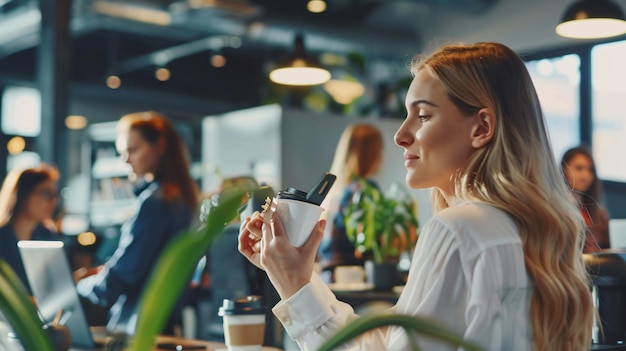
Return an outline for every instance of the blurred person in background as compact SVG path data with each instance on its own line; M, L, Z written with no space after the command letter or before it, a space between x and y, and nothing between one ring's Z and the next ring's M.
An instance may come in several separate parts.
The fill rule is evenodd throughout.
M134 334L138 300L155 263L171 239L191 226L198 203L198 193L197 186L190 175L190 163L185 145L168 118L156 112L149 111L130 114L122 117L118 125L118 137L116 145L122 157L132 168L131 178L136 180L135 194L137 195L138 211L122 226L119 245L109 260L100 266L88 269L84 268L78 270L74 273L79 294L91 303L108 311L107 330L118 331ZM163 332L170 334L174 333L171 322L169 327Z
M382 163L383 153L383 138L379 129L374 125L362 123L352 123L345 128L339 140L335 153L330 172L337 176L336 182L325 199L322 205L326 210L325 215L330 222L326 230L318 252L319 263L323 270L330 270L339 265L363 265L364 259L355 250L355 246L348 238L346 234L345 217L345 210L350 203L354 194L360 187L359 179L364 179L376 187L379 187L373 178L378 172Z
M3 183L0 193L0 257L8 262L30 293L30 286L27 280L25 269L16 243L21 240L60 240L52 216L58 205L59 195L57 184L59 174L57 168L44 164L35 167L22 169L15 169L8 174Z
M601 181L597 176L595 164L592 156L589 150L583 146L579 146L567 150L562 157L561 164L567 183L571 189L579 208L588 228L584 248L584 253L596 252L602 249L610 248L609 227L609 215L602 205L602 196L603 194Z

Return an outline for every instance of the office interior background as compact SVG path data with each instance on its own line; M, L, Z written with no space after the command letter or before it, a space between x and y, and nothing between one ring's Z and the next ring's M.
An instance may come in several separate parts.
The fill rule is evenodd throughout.
M591 147L604 188L604 201L612 218L626 218L626 109L622 108L626 92L626 35L605 39L568 39L558 36L554 29L573 0L333 0L321 1L289 0L1 0L0 5L0 92L1 130L0 175L3 179L9 169L41 160L57 165L61 171L63 231L69 235L122 222L133 209L125 164L118 159L114 146L116 120L123 114L145 110L161 111L173 120L187 144L193 163L192 171L205 193L213 191L223 177L248 174L277 188L294 185L305 188L330 166L333 150L344 126L355 121L372 121L386 130L385 166L381 176L383 186L404 178L400 149L393 145L392 134L404 117L404 95L411 78L406 65L414 55L453 42L500 41L517 51L526 61L537 88L548 123L556 160L568 148L582 143ZM271 83L268 73L282 58L294 50L295 37L302 36L306 52L330 70L340 89L336 91L329 84L300 89ZM422 222L430 215L427 193L416 191ZM312 2L323 3L326 9L318 14L306 8ZM346 82L360 85L352 95L348 93ZM625 10L626 0L612 0Z

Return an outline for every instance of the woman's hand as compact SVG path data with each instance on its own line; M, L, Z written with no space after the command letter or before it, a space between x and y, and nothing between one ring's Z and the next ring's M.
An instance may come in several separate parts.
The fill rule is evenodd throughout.
M297 248L292 246L285 232L282 222L276 213L267 221L257 212L241 224L239 239L239 251L258 267L266 271L270 280L283 300L294 294L304 286L310 282L318 246L321 242L326 224L326 220L320 220L314 228L309 239L303 246Z
M73 272L74 281L77 282L89 276L97 274L105 267L102 265L99 266L87 268L86 267L82 267Z

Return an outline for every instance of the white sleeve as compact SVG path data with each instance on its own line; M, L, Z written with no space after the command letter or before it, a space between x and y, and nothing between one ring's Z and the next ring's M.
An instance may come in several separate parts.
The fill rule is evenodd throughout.
M273 309L274 314L282 324L287 332L298 344L301 350L317 350L322 345L333 335L351 321L358 317L350 305L339 301L318 275L314 273L310 283L288 299L280 301ZM342 345L336 350L385 350L385 334L378 329L369 333L364 334L353 340Z

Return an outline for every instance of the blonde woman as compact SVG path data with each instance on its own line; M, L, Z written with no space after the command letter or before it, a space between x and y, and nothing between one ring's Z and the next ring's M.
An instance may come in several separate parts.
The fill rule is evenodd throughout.
M363 264L363 259L355 254L355 247L348 239L344 222L345 216L345 209L349 204L355 192L359 189L360 183L357 179L365 179L373 185L378 186L373 178L378 172L382 162L383 140L380 130L374 125L363 123L355 123L349 125L344 129L337 146L330 172L338 176L335 183L322 206L327 209L327 218L332 222L328 226L318 252L321 269L329 270L338 265L348 265Z
M429 56L416 58L410 67L414 77L406 96L407 117L394 137L405 157L406 181L411 188L432 188L435 216L423 227L415 250L407 284L394 308L396 313L432 317L463 337L489 351L536 350L586 350L590 348L594 312L588 278L581 253L586 226L570 196L552 152L538 98L523 61L509 47L496 43L479 43L472 45L445 46ZM272 310L302 349L313 350L355 317L352 307L339 301L312 270L316 250L326 223L321 220L306 244L298 249L289 245L279 216L264 214L242 223L239 250L254 263L265 270L282 299ZM368 333L342 346L344 350L408 350L413 337L424 350L448 350L452 348L416 335L408 335L397 326Z

